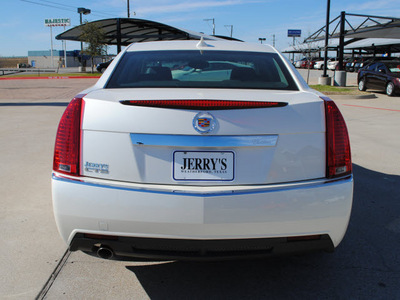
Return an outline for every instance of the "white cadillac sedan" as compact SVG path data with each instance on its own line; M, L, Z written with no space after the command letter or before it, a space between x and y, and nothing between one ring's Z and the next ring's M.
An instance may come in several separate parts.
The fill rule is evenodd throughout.
M56 138L52 179L52 190L55 218L61 235L72 251L79 250L104 258L124 259L135 258L166 259L220 259L244 257L259 257L277 254L320 250L333 251L345 235L351 212L353 193L352 167L348 134L343 117L333 101L310 89L287 59L270 46L228 41L189 41L150 42L132 44L117 56L94 86L73 98L61 119Z

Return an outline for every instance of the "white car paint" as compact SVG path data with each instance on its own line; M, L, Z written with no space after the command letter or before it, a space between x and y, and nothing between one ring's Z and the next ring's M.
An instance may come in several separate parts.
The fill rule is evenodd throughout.
M339 62L338 60L333 60L329 62L327 66L327 68L331 70L335 70Z
M334 247L338 246L344 235L349 221L352 203L353 180L351 174L333 180L326 177L326 136L325 103L320 94L310 89L289 61L272 47L237 42L207 41L205 46L199 46L199 41L138 43L131 45L118 55L93 87L85 91L81 130L81 176L69 175L54 169L52 181L54 211L59 230L66 243L71 244L76 234L92 234L141 238L191 240L215 240L327 235L332 241ZM206 51L243 51L259 53L277 53L295 82L298 90L223 89L214 88L105 88L112 74L125 53L159 50L197 50L206 47ZM246 110L242 109L204 111L213 116L216 123L214 131L208 135L201 135L192 125L194 119L201 110L168 109L130 106L121 105L120 101L137 100L196 100L271 101L289 103L283 107ZM173 153L185 151L232 153L234 168L232 178L228 175L229 180L183 180L173 175Z

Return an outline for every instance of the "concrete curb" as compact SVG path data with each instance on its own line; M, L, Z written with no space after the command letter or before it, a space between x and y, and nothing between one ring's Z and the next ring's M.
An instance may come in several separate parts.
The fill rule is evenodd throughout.
M378 97L375 94L371 93L372 94L364 95L352 95L348 94L344 95L326 95L329 97L335 100L353 99L363 100L364 99L373 99Z

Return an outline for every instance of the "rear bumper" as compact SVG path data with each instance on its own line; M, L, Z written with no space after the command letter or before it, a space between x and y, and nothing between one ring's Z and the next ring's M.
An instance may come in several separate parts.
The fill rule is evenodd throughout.
M349 177L334 181L318 180L293 184L286 184L263 186L188 187L143 186L120 184L85 178L74 179L61 177L55 174L52 179L54 212L58 228L64 240L71 246L71 250L96 251L96 245L104 244L115 248L116 255L141 257L162 258L184 257L186 253L172 254L162 249L175 248L180 249L182 245L191 244L189 248L202 254L204 248L215 257L214 243L228 243L227 252L236 251L243 248L243 243L255 243L257 250L251 253L258 255L260 251L269 253L278 251L331 250L339 244L345 234L351 213L353 193L353 178ZM319 240L287 242L287 237L309 236L322 235ZM82 234L95 234L116 236L117 240L85 238ZM164 248L159 245L174 245ZM154 250L149 245L157 245ZM242 255L240 251L232 255ZM259 241L263 246L258 249ZM137 247L138 243L143 246Z
M334 252L334 246L328 234L304 237L304 239L292 238L273 238L255 239L199 240L177 239L161 239L129 237L111 237L104 239L90 235L79 233L74 236L70 246L71 251L80 250L90 255L95 255L105 258L101 252L105 248L110 251L107 257L109 259L126 260L140 258L159 260L218 260L248 258L259 258L277 255L282 255L315 251L321 251Z

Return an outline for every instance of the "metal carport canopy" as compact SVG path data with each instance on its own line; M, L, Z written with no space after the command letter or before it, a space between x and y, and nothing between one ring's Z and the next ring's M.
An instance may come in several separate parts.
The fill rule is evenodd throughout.
M400 38L400 19L395 19L390 22L383 24L372 26L370 26L353 31L346 32L346 37L351 38L377 38L396 39Z
M163 40L179 40L200 39L202 35L206 39L218 39L211 36L203 35L203 34L187 30L177 28L164 24L149 20L132 18L112 18L89 22L95 24L105 32L105 39L102 43L109 45L117 45L119 53L122 46L126 46L134 42L156 41ZM56 36L56 40L64 40L81 41L80 38L82 27L86 24L82 24L66 31Z
M345 45L345 49L361 49L369 51L373 51L375 49L391 49L392 52L400 52L400 39L396 39L376 38L366 38L368 39L364 39L356 41L346 46Z
M394 52L400 52L400 39L375 38L359 39L345 39L345 44L344 49L347 50L360 49L368 51L372 51L375 49L386 49L390 48ZM284 49L280 52L287 53L303 53L323 51L324 49L324 41L322 40L313 42L300 44L296 46L291 46ZM339 38L329 38L328 50L336 50L339 45Z
M352 42L345 42L344 39L349 38L354 39L354 42L360 39L371 38L400 38L400 18L392 17L378 16L357 14L347 13L343 10L340 15L329 22L330 28L334 27L332 33L327 32L326 25L321 28L303 41L306 42L310 42L320 40L328 35L329 39L339 37L340 41L338 48L339 64L339 70L343 70L343 59L345 47ZM359 17L364 19L360 24L356 25L348 18L354 18L360 21ZM390 49L389 44L388 47Z
M308 43L302 43L294 46L290 46L282 50L281 51L281 52L286 53L300 53L317 52L323 50L324 50L325 47L324 40L318 40L320 41L316 41ZM336 49L339 44L339 38L333 38L329 39L328 48L330 50L336 50ZM346 41L349 40L348 38Z

